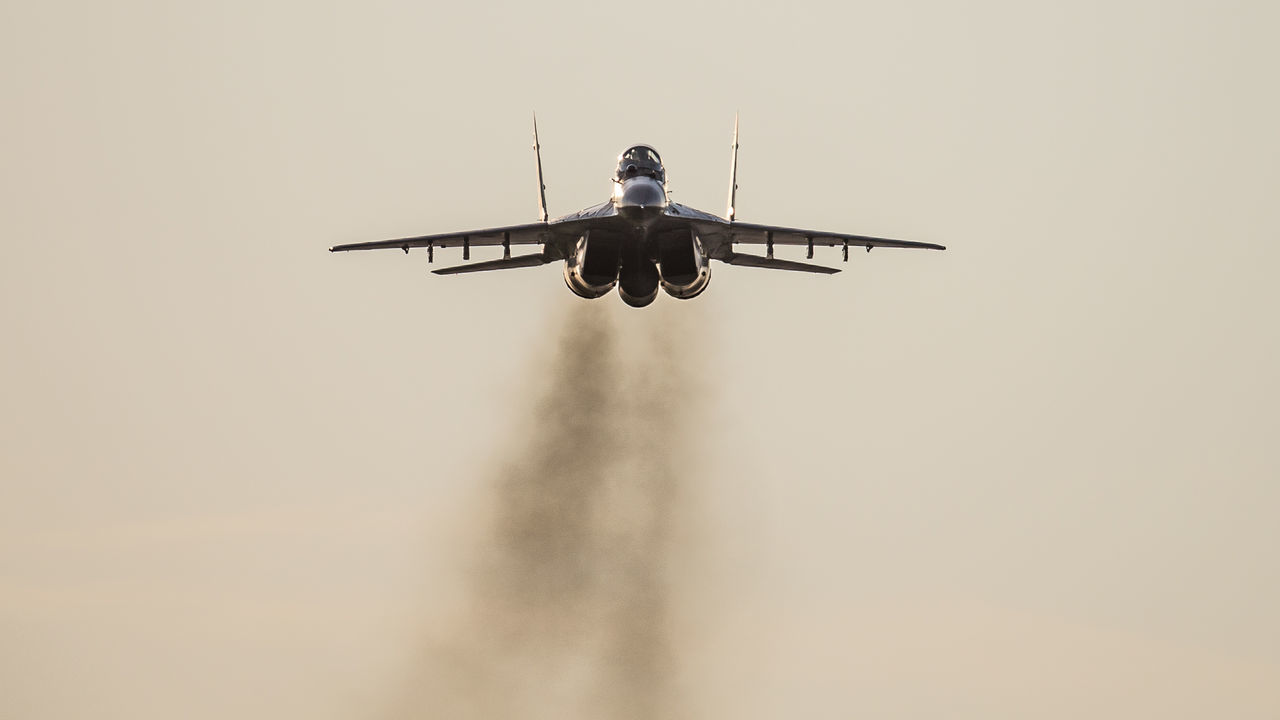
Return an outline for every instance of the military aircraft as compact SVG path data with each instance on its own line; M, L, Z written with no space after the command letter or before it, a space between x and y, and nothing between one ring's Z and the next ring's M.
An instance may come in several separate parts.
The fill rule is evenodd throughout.
M735 218L738 121L734 121L728 205L725 218L670 201L664 165L657 151L647 145L635 145L621 152L613 178L613 192L610 200L555 219L548 219L535 116L533 132L539 191L539 222L486 229L334 246L332 252L358 250L427 248L428 262L433 261L435 248L463 247L463 260L469 260L471 247L502 246L503 258L434 270L435 274L446 275L539 266L563 259L565 284L577 295L590 299L602 297L617 287L621 300L634 307L645 307L655 300L660 288L676 299L691 299L704 291L710 281L710 259L737 266L831 274L839 269L773 257L775 245L807 246L807 258L813 258L814 246L842 246L844 261L848 260L849 247L920 248L946 250L942 245L739 222ZM734 246L748 244L765 245L765 256L736 252ZM512 256L512 245L541 245L541 252Z

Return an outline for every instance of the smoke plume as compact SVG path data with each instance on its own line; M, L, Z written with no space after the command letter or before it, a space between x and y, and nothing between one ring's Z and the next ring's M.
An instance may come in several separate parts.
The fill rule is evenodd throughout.
M518 449L491 478L489 520L469 582L469 602L460 619L436 636L409 706L397 716L491 720L499 718L617 718L621 720L680 717L673 679L673 650L667 627L669 604L667 570L679 488L676 469L689 459L680 409L686 404L688 380L672 352L674 325L660 317L642 321L628 313L628 337L617 337L609 310L598 303L578 303L560 329L552 362L534 381L543 390L514 447Z

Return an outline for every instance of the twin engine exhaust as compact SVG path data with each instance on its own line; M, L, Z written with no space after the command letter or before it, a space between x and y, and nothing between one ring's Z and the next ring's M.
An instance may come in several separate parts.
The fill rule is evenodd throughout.
M696 235L683 230L654 234L640 243L597 231L587 233L580 237L572 254L565 260L564 275L567 286L578 296L590 299L602 297L616 287L623 301L633 307L645 307L655 300L660 288L673 298L690 299L700 294L710 282L709 262Z

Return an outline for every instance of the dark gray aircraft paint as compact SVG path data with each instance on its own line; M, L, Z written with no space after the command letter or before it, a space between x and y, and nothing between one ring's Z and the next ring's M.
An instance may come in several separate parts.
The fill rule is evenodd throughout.
M665 170L657 151L646 145L632 146L619 155L612 197L608 201L553 220L548 220L535 118L534 145L539 184L540 222L530 224L335 246L330 251L393 249L427 248L429 261L434 259L434 248L463 247L463 260L469 260L472 246L502 246L503 259L461 265L434 271L441 275L538 266L563 259L565 282L574 293L585 298L599 298L617 287L620 297L630 306L643 307L653 302L660 289L680 300L698 296L710 281L710 259L741 266L829 274L840 272L835 268L774 258L774 245L804 245L812 259L814 246L841 246L846 262L850 245L869 249L876 247L946 249L936 244L736 222L735 213L737 140L738 128L735 120L728 208L725 219L669 200ZM763 244L767 248L764 256L734 252L734 244ZM511 256L511 245L542 245L540 253Z

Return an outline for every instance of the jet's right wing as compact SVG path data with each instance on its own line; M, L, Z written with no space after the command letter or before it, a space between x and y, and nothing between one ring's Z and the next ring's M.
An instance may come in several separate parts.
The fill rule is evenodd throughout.
M544 244L552 241L556 235L547 224L539 222L527 224L463 232L428 235L388 240L339 245L330 248L330 252L337 252L357 250L400 249L407 253L410 248L429 247L435 248L497 246Z
M411 248L427 247L429 260L437 248L463 247L463 260L470 260L470 248L502 246L504 250L502 259L462 265L433 271L441 275L538 266L567 257L582 233L597 227L611 227L617 213L609 202L580 211L548 223L534 223L468 231L428 235L386 240L338 245L330 248L331 252L362 250L400 249L407 254ZM510 250L515 245L543 245L541 252L512 257Z
M433 271L437 274L445 275L540 266L563 257L573 239L552 229L554 226L542 222L456 233L446 233L387 240L339 245L329 248L331 252L358 250L399 249L407 254L411 248L427 247L429 260L433 258L435 248L463 247L463 260L470 260L470 247L502 246L504 250L503 259L465 264ZM511 257L512 245L543 245L542 252ZM560 230L569 230L567 225Z

